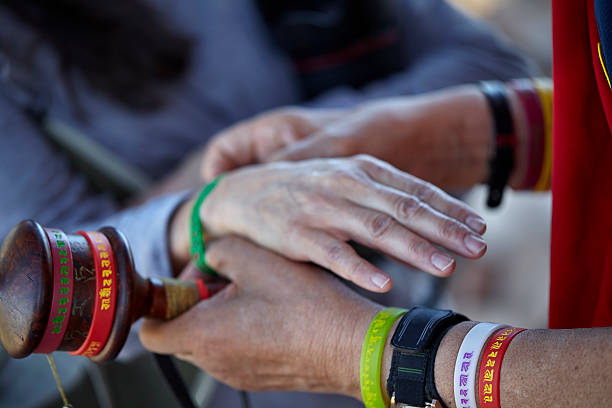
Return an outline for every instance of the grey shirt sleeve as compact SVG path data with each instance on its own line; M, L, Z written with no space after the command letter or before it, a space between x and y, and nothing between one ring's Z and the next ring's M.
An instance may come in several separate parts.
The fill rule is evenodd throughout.
M399 0L398 5L402 31L402 57L408 62L404 70L388 77L371 83L360 89L341 87L326 92L307 104L311 107L344 107L379 98L401 95L408 95L426 92L450 86L485 80L498 79L502 80L531 76L534 72L534 68L512 48L510 44L485 23L468 17L442 0Z
M184 198L185 194L172 195L156 199L134 208L122 209L111 196L94 191L83 175L73 170L70 161L38 132L32 123L20 112L0 97L0 132L2 136L0 156L0 205L4 214L0 219L0 238L4 238L10 229L21 220L31 218L45 226L60 228L71 234L79 229L97 229L103 226L113 226L125 233L132 246L137 270L143 275L170 275L170 263L166 242L167 226L173 211Z

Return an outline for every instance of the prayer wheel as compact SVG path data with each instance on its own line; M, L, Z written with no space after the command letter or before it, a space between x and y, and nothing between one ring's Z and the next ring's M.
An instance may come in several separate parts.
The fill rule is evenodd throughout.
M187 310L201 300L221 290L225 283L221 280L206 284L202 281L194 282L163 278L143 277L136 272L129 244L124 235L113 227L105 227L96 232L79 232L70 236L55 228L44 228L36 222L29 220L20 223L11 230L0 249L0 342L9 355L15 358L23 358L33 353L48 354L57 350L88 357L97 362L114 359L124 345L132 324L142 316L166 319L172 319Z

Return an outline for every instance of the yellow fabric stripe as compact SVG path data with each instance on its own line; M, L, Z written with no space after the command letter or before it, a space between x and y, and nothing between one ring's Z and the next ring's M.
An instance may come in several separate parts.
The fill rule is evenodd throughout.
M535 191L544 191L549 189L551 184L552 162L552 126L553 122L552 118L553 112L553 85L551 79L537 78L532 80L535 88L540 98L544 118L545 134L545 147L541 175L535 187Z
M598 48L599 59L602 66L603 71L607 80L609 87L612 89L609 76L604 62L601 50L601 43L598 42L597 46Z

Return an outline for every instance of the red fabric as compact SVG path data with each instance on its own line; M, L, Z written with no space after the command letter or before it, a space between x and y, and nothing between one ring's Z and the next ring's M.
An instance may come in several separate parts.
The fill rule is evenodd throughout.
M554 112L553 175L552 179L553 205L551 240L551 281L549 326L553 328L612 326L612 137L609 125L612 121L612 94L605 78L597 52L598 35L593 8L593 0L553 0L554 90Z

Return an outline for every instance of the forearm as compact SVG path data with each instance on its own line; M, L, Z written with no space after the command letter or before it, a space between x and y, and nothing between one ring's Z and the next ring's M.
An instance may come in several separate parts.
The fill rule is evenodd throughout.
M500 388L500 398L503 408L509 408L531 406L551 406L553 400L556 406L572 407L599 406L612 397L612 392L608 386L612 381L612 375L608 369L612 364L612 328L593 328L589 329L557 330L527 330L517 335L510 344L503 358ZM477 322L465 322L453 327L443 338L435 358L435 385L447 407L456 408L453 387L455 363L463 338ZM381 383L385 384L390 370L392 354L390 339L398 323L397 321L390 333L385 347L381 372ZM352 396L361 399L360 392L352 392Z
M448 89L412 98L398 98L361 105L356 114L371 118L372 129L363 140L366 145L364 149L377 157L381 157L402 170L444 188L468 188L486 181L489 173L489 163L494 154L493 137L493 122L485 97L476 86L468 85Z
M190 257L189 250L190 224L190 218L193 207L195 203L195 197L190 197L178 206L170 220L168 228L168 248L170 255L171 263L173 268L174 274L178 274L189 261Z
M398 98L364 104L355 109L354 115L364 118L366 124L361 149L384 159L399 168L444 188L453 189L467 188L489 181L491 162L495 154L495 126L490 107L478 85L466 85L447 89L412 98ZM514 166L508 183L513 188L521 188L525 177L529 128L520 100L512 89L508 88L507 95L516 141Z
M594 328L592 329L557 330L528 330L517 335L510 345L503 359L501 375L500 396L504 408L532 406L550 406L553 400L557 406L573 407L584 406L599 406L612 396L609 386L612 380L612 376L607 368L612 364L612 328ZM436 358L435 370L436 384L448 407L455 407L452 387L454 363L461 342L471 325L466 323L453 328L443 340ZM605 367L601 371L596 368Z

